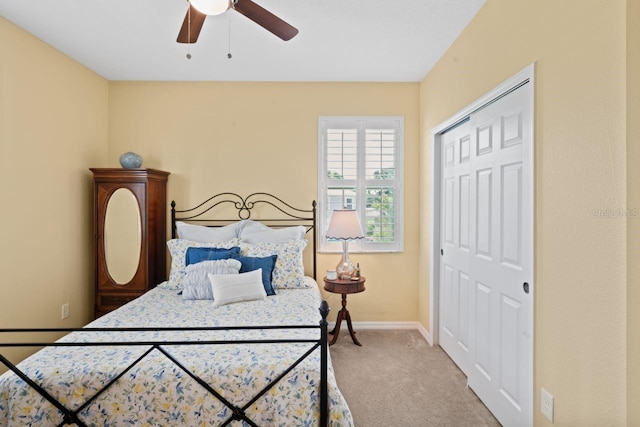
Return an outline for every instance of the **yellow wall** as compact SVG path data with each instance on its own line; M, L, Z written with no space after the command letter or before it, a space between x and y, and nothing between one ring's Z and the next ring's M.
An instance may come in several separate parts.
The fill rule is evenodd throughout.
M535 425L549 424L539 414L539 389L543 386L555 396L557 425L619 425L640 423L640 369L635 362L640 357L640 292L634 285L640 278L639 218L597 218L593 209L640 209L638 128L633 123L640 112L638 2L618 0L490 0L420 85L360 83L158 83L108 82L0 17L0 200L4 201L0 233L0 290L0 326L79 326L89 320L93 304L92 189L88 166L118 166L118 155L129 150L143 154L145 166L170 171L169 198L186 207L217 191L272 191L300 205L317 196L317 116L322 115L405 115L405 253L353 256L367 277L367 292L348 298L356 321L418 320L429 326L428 256L430 129L530 63L536 62L535 361ZM338 255L319 255L319 273L335 265ZM71 301L71 319L60 321L60 305ZM329 295L334 315L339 306L338 296Z
M108 82L71 59L0 17L0 199L2 206L0 225L0 323L1 327L78 327L88 323L93 310L92 184L87 167L106 162ZM61 304L70 302L70 319L61 321ZM27 351L6 352L1 348L2 353L21 358Z
M640 148L640 128L639 124L640 110L640 0L627 0L627 208L631 213L627 220L627 342L627 377L628 381L627 396L627 404L628 424L634 426L640 424L640 367L640 311L640 217L634 214L640 212Z
M596 209L626 209L625 77L626 2L622 0L537 0L490 0L423 81L421 88L421 194L427 194L429 190L431 129L532 62L536 62L535 121L535 324L534 410L536 426L550 424L539 412L539 388L543 387L555 396L555 424L575 426L624 425L626 418L626 336L626 221L624 215L601 219L593 214ZM420 321L428 326L428 266L420 272ZM426 263L428 254L428 230L422 229L421 259ZM421 204L422 218L428 218L429 198L425 197Z
M417 317L417 294L418 212L419 124L418 119L419 83L382 84L372 83L239 83L111 82L110 87L109 116L109 166L117 166L119 154L133 150L144 157L143 166L158 168L171 172L168 185L168 200L175 199L179 207L191 207L217 192L232 191L245 195L258 191L270 192L292 202L297 206L306 206L317 197L317 132L318 115L397 115L405 117L405 252L397 254L358 254L353 256L353 262L360 262L363 274L367 279L367 292L349 297L349 305L356 321L415 321ZM334 268L340 254L319 255L318 275L329 268ZM340 306L339 295L330 294L329 299L333 319Z

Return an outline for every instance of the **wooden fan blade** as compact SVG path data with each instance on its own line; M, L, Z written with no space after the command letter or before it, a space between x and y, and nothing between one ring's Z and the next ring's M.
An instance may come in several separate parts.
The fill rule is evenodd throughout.
M280 38L286 42L298 34L298 30L289 24L255 3L251 0L238 0L235 4L234 9L240 13Z
M203 25L206 15L200 12L190 4L190 11L187 11L185 18L177 38L177 43L195 43L197 40Z

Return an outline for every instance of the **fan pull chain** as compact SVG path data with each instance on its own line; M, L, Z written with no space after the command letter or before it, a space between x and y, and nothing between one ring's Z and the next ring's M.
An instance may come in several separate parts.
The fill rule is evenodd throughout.
M231 15L229 15L228 18L228 51L227 58L230 59L232 58L231 49Z
M190 51L191 39L190 31L191 27L191 5L189 2L188 14L187 12L188 20L188 28L187 53L186 58L190 60L192 56L191 55Z

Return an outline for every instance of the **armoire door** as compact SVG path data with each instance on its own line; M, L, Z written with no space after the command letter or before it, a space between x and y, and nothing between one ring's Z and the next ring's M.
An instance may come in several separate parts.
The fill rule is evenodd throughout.
M112 183L106 182L96 185L96 266L97 270L96 281L97 290L112 290L117 289L141 292L147 289L146 262L148 258L148 252L146 210L146 189L145 183L128 182Z

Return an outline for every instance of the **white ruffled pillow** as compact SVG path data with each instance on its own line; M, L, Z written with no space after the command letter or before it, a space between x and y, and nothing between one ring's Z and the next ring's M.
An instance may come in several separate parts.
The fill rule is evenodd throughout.
M239 233L238 236L241 240L251 244L260 243L281 243L299 240L303 239L306 233L306 228L303 226L298 226L279 228L271 228L259 222L249 220L245 220L238 228Z
M164 288L178 290L182 289L182 285L181 281L185 274L186 262L186 252L189 247L208 247L229 249L235 246L239 246L239 240L235 238L227 241L215 243L206 243L180 239L172 239L167 242L167 246L172 257L170 271L169 279L166 285L163 286Z
M226 259L220 260L204 261L186 266L185 270L185 274L182 280L183 289L182 294L184 300L192 300L205 299L212 300L213 296L209 279L208 274L216 275L225 274L238 274L241 267L241 262L235 259Z
M252 271L235 275L217 275L207 274L209 279L214 299L213 306L217 307L228 304L237 302L255 300L264 300L267 296L262 283L262 269L258 269Z
M177 235L179 239L189 240L197 242L210 243L215 243L227 241L237 237L238 229L238 222L221 227L210 227L191 224L180 221L176 222Z
M244 242L240 242L241 256L258 257L264 257L273 255L277 255L277 259L274 267L272 284L274 288L279 289L306 288L308 285L304 279L303 252L307 244L307 239L283 243L263 242L261 243L251 244Z

